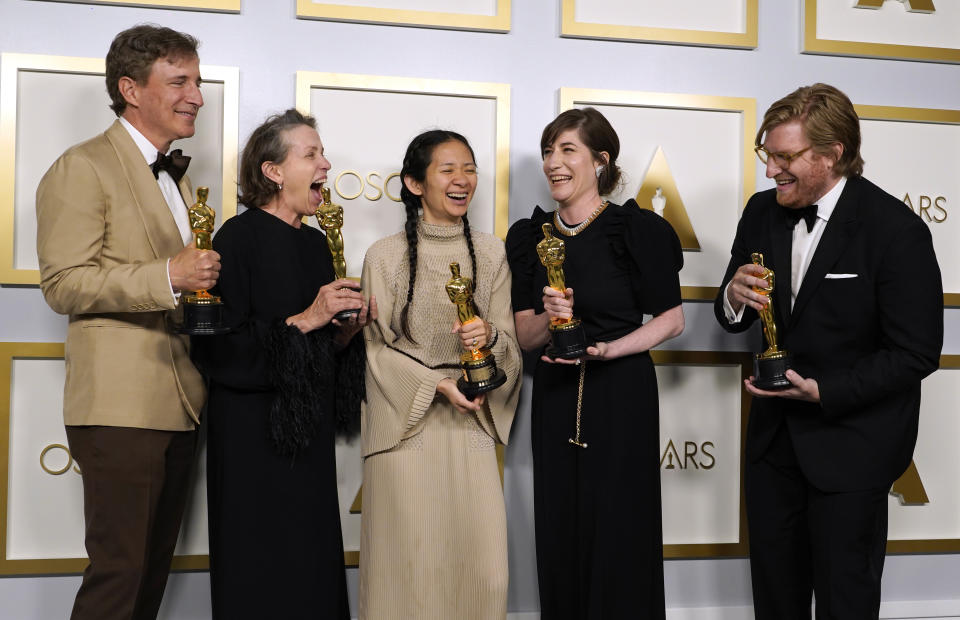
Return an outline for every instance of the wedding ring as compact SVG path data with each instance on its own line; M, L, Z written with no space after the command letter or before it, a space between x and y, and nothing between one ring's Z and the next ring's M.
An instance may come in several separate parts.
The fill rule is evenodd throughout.
M478 339L475 337L474 336L472 343L474 347L476 347L478 342Z

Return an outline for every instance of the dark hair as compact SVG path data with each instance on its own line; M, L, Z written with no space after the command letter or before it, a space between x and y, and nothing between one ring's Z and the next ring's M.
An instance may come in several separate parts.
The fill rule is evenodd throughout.
M614 129L606 118L594 108L588 107L582 109L571 109L563 112L544 128L539 145L542 157L545 149L554 143L561 133L573 129L577 130L581 141L589 148L594 159L603 162L601 152L607 152L610 160L604 163L604 167L598 178L598 194L607 196L615 190L621 179L621 171L616 162L620 149L620 141Z
M107 90L112 103L110 107L118 117L126 110L127 103L119 89L119 80L124 77L129 77L140 85L146 85L154 63L159 59L175 60L197 57L198 40L190 35L167 28L146 24L142 24L120 32L113 40L107 55L105 73Z
M836 174L847 176L862 176L864 162L859 151L861 140L859 119L853 105L847 96L835 87L820 82L810 86L801 87L776 102L767 110L755 139L755 145L760 147L765 133L776 126L796 120L801 122L804 134L811 144L813 151L821 155L832 156L832 145L839 143L844 148L833 169Z
M400 197L405 207L406 215L405 230L408 247L409 274L409 282L406 302L401 312L400 318L403 335L412 342L416 342L410 333L408 321L408 315L413 296L417 272L417 225L422 199L408 189L405 182L407 176L423 184L426 178L426 171L433 158L433 153L437 146L452 141L458 141L467 147L472 158L476 159L472 148L466 138L460 134L449 130L430 130L415 137L408 146L400 173L402 184ZM475 290L477 282L477 264L470 226L465 213L461 218L470 258Z
M286 138L286 132L301 125L316 129L315 118L291 108L282 113L271 116L252 132L243 150L238 178L239 200L249 208L258 208L270 202L280 191L277 185L262 173L262 164L269 161L281 164L288 156L289 148Z

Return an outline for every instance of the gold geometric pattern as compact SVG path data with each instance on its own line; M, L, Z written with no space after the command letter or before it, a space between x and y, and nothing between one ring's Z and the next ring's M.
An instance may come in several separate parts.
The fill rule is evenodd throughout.
M683 250L699 251L701 247L681 198L664 153L662 147L658 146L652 161L646 172L641 186L636 196L636 200L641 209L657 211L661 204L664 205L660 214L670 223L678 235Z

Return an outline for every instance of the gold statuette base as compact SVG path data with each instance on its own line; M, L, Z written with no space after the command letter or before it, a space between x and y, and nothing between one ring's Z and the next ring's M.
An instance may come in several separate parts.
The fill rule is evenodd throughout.
M552 359L574 359L584 356L588 345L585 330L580 319L574 318L568 322L558 325L550 324L549 329L551 340L544 353Z
M496 366L495 356L486 347L478 349L476 357L472 352L463 353L460 363L462 375L457 382L458 389L470 400L481 394L488 392L504 384L506 380L505 372Z
M753 379L752 384L759 389L774 391L788 388L792 385L785 375L786 370L791 367L791 358L785 351L776 351L778 352L755 355L753 365Z
M183 326L179 329L180 333L196 336L226 334L230 329L222 325L222 311L223 305L219 296L192 294L183 297Z

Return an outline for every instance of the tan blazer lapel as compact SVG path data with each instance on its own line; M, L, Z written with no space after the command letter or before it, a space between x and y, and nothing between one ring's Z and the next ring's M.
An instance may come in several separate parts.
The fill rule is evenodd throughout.
M182 239L172 214L154 176L145 162L143 156L130 135L118 120L104 133L116 152L125 178L129 184L135 207L139 210L151 248L158 258L171 257L178 253L183 247Z

